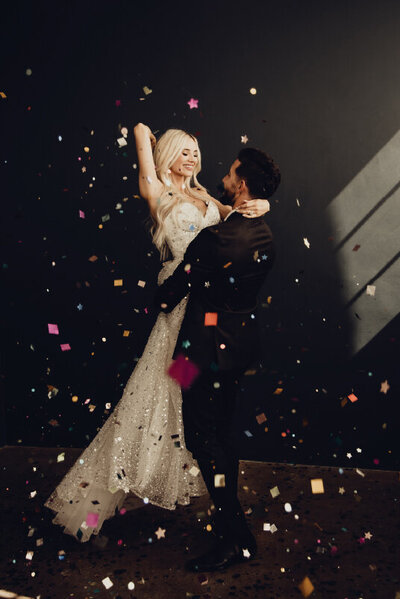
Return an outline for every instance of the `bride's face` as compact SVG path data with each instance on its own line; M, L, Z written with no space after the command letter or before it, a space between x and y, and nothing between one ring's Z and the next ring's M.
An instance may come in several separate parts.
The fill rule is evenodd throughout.
M174 162L170 168L173 174L186 177L192 177L194 169L198 162L198 150L197 145L194 140L188 137L185 142L180 154L176 161Z

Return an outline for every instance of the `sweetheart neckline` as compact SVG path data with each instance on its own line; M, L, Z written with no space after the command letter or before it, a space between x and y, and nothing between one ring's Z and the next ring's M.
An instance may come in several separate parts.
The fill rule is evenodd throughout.
M203 219L205 219L207 215L209 207L211 203L211 199L207 205L207 208L204 214L204 216L202 212L195 204L191 202L185 201L181 202L184 204L185 203L189 205L194 207L200 214Z

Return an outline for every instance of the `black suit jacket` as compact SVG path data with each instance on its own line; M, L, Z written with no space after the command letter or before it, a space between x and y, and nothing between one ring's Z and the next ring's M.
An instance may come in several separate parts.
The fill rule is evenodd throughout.
M155 299L157 307L168 313L190 292L188 304L175 349L174 358L181 352L199 366L201 370L227 370L247 367L257 355L259 350L258 326L256 317L257 295L275 259L275 248L271 231L263 218L248 219L234 211L226 220L216 225L203 229L189 245L182 261L171 276L158 288ZM217 313L217 326L205 326L205 313Z

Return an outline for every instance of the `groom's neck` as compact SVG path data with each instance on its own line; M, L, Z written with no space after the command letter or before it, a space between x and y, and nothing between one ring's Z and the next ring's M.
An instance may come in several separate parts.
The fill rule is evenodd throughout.
M233 209L237 208L237 207L245 201L251 200L253 199L249 194L243 193L236 198L235 197L232 206Z

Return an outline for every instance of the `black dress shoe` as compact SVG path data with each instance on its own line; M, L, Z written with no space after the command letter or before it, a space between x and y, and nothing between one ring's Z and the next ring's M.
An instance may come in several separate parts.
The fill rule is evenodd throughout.
M186 569L193 572L212 571L218 571L223 570L234 564L254 559L257 551L256 545L249 547L244 547L239 543L226 540L219 540L213 549L198 557L190 560L185 565Z

